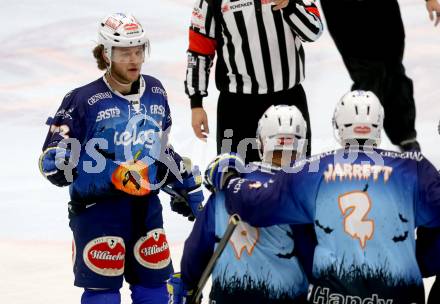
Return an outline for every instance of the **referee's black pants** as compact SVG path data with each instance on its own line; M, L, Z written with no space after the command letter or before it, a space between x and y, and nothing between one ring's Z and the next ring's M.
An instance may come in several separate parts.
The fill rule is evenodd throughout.
M384 108L385 113L384 124L384 129L393 144L398 145L403 141L416 138L415 121L416 112L413 94L413 84L411 79L407 77L403 64L403 60L405 33L399 6L396 0L320 0L329 31L341 55L353 82L352 90L369 90L374 92L380 100Z
M256 95L250 94L241 94L225 92L220 92L217 109L217 153L234 152L240 152L241 156L247 163L260 160L257 148L256 139L256 132L259 120L264 112L272 105L293 105L297 107L304 117L307 123L307 138L308 142L307 149L307 156L310 156L311 150L311 135L310 120L308 111L306 95L301 85L298 85L288 90L273 93ZM242 155L245 150L246 155Z

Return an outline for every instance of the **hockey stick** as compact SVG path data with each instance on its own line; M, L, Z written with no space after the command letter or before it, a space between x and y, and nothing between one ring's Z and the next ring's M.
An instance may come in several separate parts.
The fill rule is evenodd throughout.
M189 304L199 304L200 302L203 289L207 282L211 274L216 263L229 241L237 225L241 220L238 214L234 214L230 216L229 223L223 236L221 239L201 276L193 296Z

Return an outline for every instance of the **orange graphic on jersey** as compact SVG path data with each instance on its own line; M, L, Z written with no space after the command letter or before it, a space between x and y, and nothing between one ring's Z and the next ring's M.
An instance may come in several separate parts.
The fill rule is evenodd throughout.
M338 201L339 207L344 217L344 231L353 238L359 240L361 248L364 249L367 241L372 239L374 232L374 221L366 218L371 208L371 200L368 194L362 191L352 191L339 196Z
M112 174L112 182L116 189L120 190L131 195L140 196L146 195L150 193L150 187L148 176L148 167L143 162L135 160L122 163Z
M259 239L259 229L251 226L246 223L241 221L237 226L229 241L234 251L234 253L237 259L240 259L243 253L244 249L250 257L251 256L256 245Z

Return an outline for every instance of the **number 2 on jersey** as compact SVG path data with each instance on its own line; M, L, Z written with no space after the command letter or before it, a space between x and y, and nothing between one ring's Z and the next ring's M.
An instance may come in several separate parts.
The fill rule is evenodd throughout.
M371 200L368 194L362 191L353 191L340 195L338 199L338 204L344 218L344 231L352 237L359 240L360 246L364 249L367 241L372 239L374 231L374 221L366 218L371 208Z

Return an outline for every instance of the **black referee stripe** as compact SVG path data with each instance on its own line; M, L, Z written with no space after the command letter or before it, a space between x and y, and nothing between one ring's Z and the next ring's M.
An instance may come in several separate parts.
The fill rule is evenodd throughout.
M207 36L209 36L210 35L211 27L213 19L213 14L212 10L208 10L206 15L205 24L205 31Z
M238 73L238 69L235 60L235 48L233 44L232 43L232 37L229 31L223 18L222 18L221 22L222 22L223 33L227 39L227 43L226 46L228 50L228 56L230 58L226 58L226 60L229 59L229 63L232 71L232 74L236 75L236 81L237 85L236 92L239 93L243 93L243 82L242 75Z
M242 40L242 46L243 56L245 61L245 65L252 84L251 93L258 94L258 83L255 74L254 66L252 60L249 42L246 29L246 25L244 19L243 13L240 11L234 13L234 15L238 30Z
M308 35L304 34L302 30L300 30L289 18L289 22L288 23L292 30L292 33L294 37L299 36L295 33L302 33L301 38L305 39L307 41L312 41Z
M263 67L265 72L267 87L268 92L274 92L274 81L272 71L272 64L270 56L270 52L266 30L265 30L261 7L261 2L255 0L255 11L258 30L261 50L262 51Z
M313 33L316 35L319 33L320 29L321 28L316 27L315 24L311 23L306 16L305 16L300 12L298 10L298 14L296 14L296 15L304 25L306 27Z
M191 79L192 85L196 92L196 94L201 92L201 86L199 82L199 74L201 69L202 69L200 61L200 57L194 54L192 55L195 56L196 60L196 65L192 70L192 75Z
M280 55L283 83L283 90L289 89L289 67L286 42L284 27L283 24L282 14L281 11L273 11L274 21L276 29L277 36ZM293 46L287 46L290 47L295 47Z
M305 77L305 54L304 49L302 45L300 45L300 47L298 51L298 56L301 63L302 70L303 74L302 75L304 79ZM299 82L298 80L297 84ZM301 76L300 74L299 76Z
M295 84L298 84L300 81L300 61L299 54L297 51L296 54L295 59L296 63L295 70L296 68L295 75ZM296 50L296 44L294 40L294 46L293 46ZM293 33L292 34L295 36L295 34ZM291 31L293 32L293 30Z

